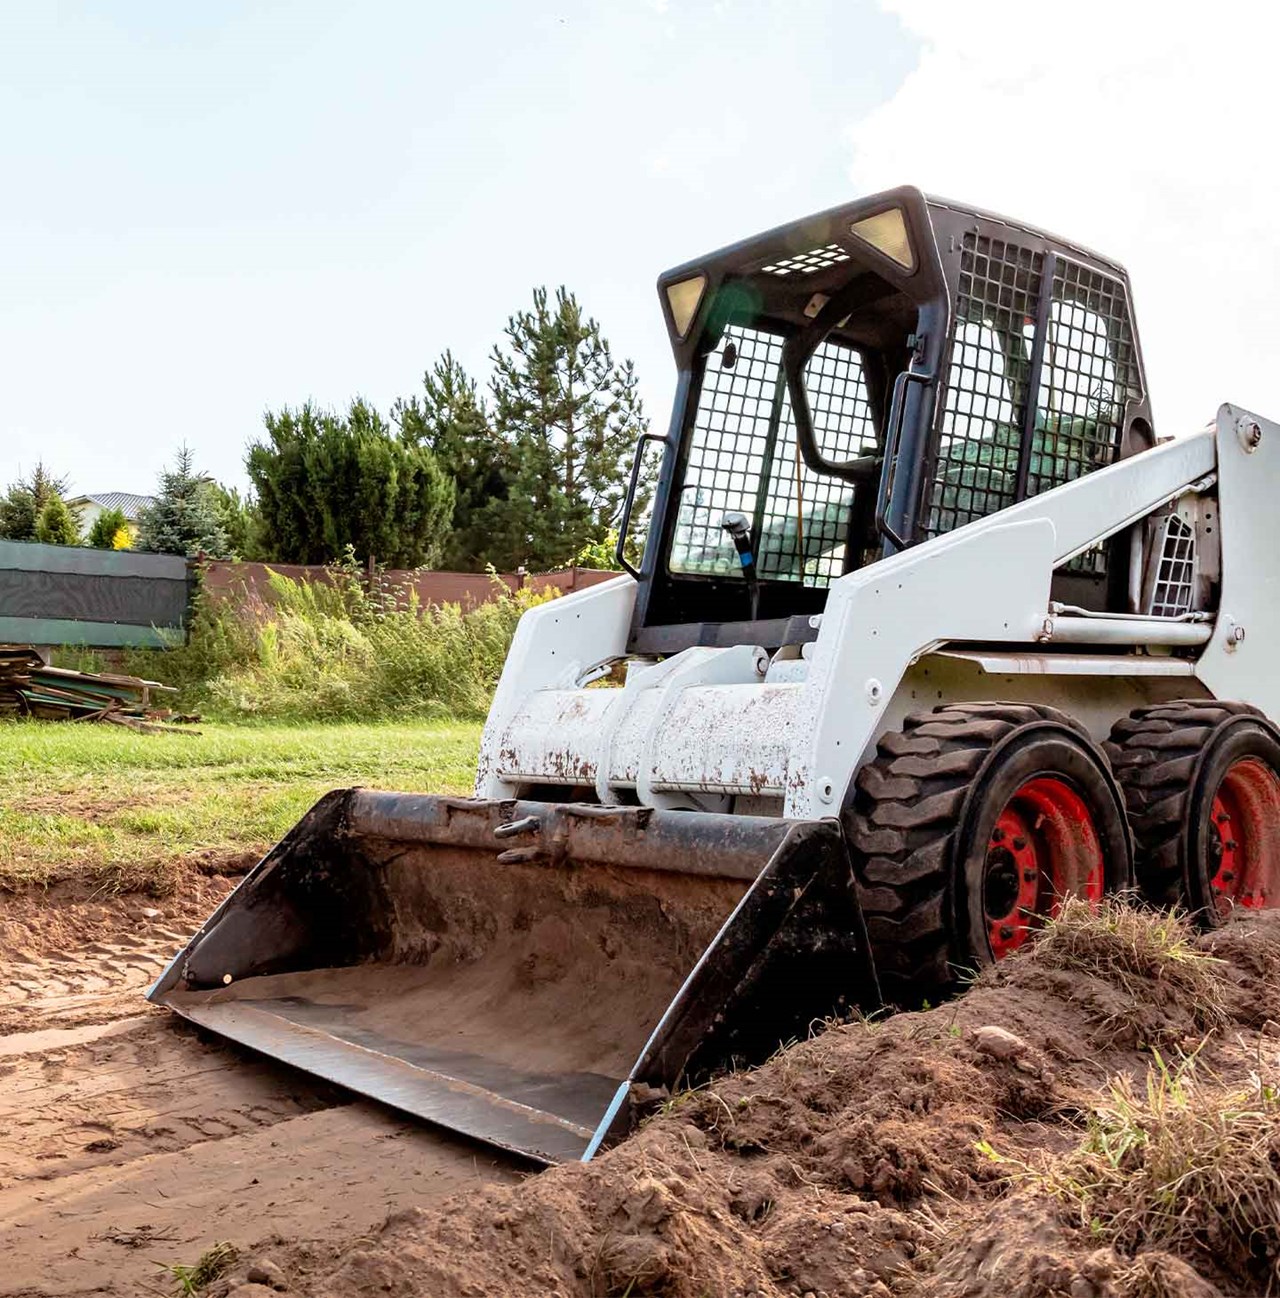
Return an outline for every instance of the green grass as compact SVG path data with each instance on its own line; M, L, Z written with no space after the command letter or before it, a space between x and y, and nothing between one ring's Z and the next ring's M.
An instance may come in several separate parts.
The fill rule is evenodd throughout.
M171 887L184 858L214 858L265 851L322 794L332 788L356 784L413 791L463 793L471 790L480 725L460 722L296 725L203 723L185 734L142 734L108 725L58 722L12 721L0 723L0 889L46 885L71 878L111 889L144 888L162 894Z

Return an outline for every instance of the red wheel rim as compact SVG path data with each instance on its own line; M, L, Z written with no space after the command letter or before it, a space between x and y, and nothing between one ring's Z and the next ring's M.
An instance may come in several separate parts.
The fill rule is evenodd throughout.
M1251 909L1271 908L1280 903L1280 779L1268 764L1256 758L1241 758L1228 768L1213 799L1207 845L1207 866L1213 902L1219 914L1226 915L1236 906Z
M1025 782L1009 800L996 819L989 836L983 880L984 912L991 951L998 961L1024 944L1035 927L1057 914L1064 897L1078 894L1096 903L1103 895L1105 876L1102 849L1093 818L1080 795L1065 781L1055 776L1039 776Z

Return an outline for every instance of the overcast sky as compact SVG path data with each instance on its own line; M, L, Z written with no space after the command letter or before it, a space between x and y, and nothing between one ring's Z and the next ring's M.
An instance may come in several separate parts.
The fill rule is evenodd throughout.
M803 214L900 182L1003 210L1095 246L1130 266L1160 433L1200 426L1223 399L1280 416L1280 233L1276 219L1275 23L1264 4L1172 5L1083 0L1051 5L1014 0L686 0L384 2L380 0L0 2L0 485L41 458L81 491L147 491L179 442L191 444L203 469L241 483L243 451L266 409L311 400L340 407L358 393L384 408L419 385L422 372L448 346L481 379L505 319L538 284L567 284L601 321L617 352L635 358L654 422L665 423L674 375L652 283L665 267Z

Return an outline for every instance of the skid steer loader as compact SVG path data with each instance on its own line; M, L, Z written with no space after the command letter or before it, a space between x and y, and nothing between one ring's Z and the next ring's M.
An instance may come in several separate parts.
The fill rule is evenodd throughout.
M474 799L347 789L326 796L225 901L152 989L150 998L222 1034L407 1111L544 1162L591 1157L662 1096L862 1006L916 1003L1019 947L1062 899L1139 885L1157 903L1181 902L1208 923L1280 898L1280 675L1280 567L1267 542L1280 474L1280 426L1227 405L1204 431L1156 439L1126 272L1093 252L1011 220L900 188L812 217L695 260L661 277L658 291L680 376L670 430L640 439L617 553L625 575L528 611L518 627L483 734ZM651 441L662 451L642 564L631 566L625 541Z

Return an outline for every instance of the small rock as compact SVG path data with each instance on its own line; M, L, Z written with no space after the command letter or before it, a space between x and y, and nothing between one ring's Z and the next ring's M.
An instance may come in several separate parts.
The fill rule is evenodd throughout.
M268 1286L256 1283L246 1283L235 1288L228 1293L227 1298L274 1298L275 1290Z
M288 1289L288 1283L281 1268L271 1260L263 1258L250 1265L246 1273L246 1277L249 1282L268 1286L275 1290L282 1291Z
M154 920L163 917L163 912L159 909L147 907L148 908L141 908L137 913L137 917L147 920Z
M1029 1048L1026 1042L1014 1033L995 1025L986 1025L973 1030L973 1038L975 1046L980 1052L1002 1061L1014 1059L1026 1052Z

